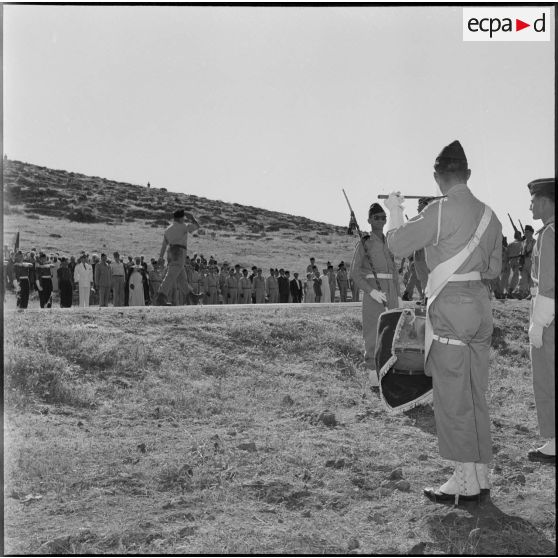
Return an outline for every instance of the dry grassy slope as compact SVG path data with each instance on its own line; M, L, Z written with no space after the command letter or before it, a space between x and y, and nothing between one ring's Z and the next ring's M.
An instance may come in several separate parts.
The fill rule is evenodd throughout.
M350 261L355 242L354 237L347 237L343 228L291 215L183 194L176 194L159 189L129 184L8 160L3 162L4 196L4 230L20 230L23 248L35 247L71 255L83 249L92 252L120 250L120 254L158 256L163 228L167 226L175 208L179 206L192 210L199 218L202 228L190 241L190 251L215 256L221 261L227 260L244 265L284 267L304 272L310 255L314 255L320 267L329 260L336 265L342 260Z
M492 348L489 398L495 459L492 465L493 503L457 510L425 501L421 488L444 481L451 469L437 454L432 411L426 406L396 417L385 414L376 395L368 390L362 365L359 308L289 309L252 308L236 312L209 308L143 309L9 313L6 343L5 382L6 389L5 544L8 553L322 553L398 554L407 552L437 554L555 555L555 468L527 462L524 453L538 439L524 326L528 316L525 302L494 306L496 328ZM399 468L404 481L397 488L389 476Z

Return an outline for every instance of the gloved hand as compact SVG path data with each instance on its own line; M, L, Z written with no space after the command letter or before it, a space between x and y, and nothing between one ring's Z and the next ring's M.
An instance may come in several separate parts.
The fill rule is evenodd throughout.
M390 193L387 199L384 204L389 211L392 211L398 208L402 209L405 201L405 199L399 191Z
M530 344L534 347L538 349L542 347L543 326L535 323L531 323L529 329L529 338Z
M387 297L385 293L376 289L373 289L369 294L375 301L381 304L385 302L387 303Z
M404 222L403 206L404 202L404 197L400 195L400 192L392 192L389 196L385 203L385 205L388 209L390 213L389 218L387 229L388 232L403 226Z

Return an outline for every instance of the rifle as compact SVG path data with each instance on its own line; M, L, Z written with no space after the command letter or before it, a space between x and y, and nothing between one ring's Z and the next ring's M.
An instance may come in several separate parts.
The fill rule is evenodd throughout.
M520 220L518 218L518 220L521 230L523 236L525 235L525 231L523 226Z
M509 213L507 213L508 216L512 226L514 230L514 233L518 233L520 232L517 228L511 217Z
M382 289L373 264L371 256L368 251L364 236L359 227L353 210L344 189L342 189L345 198L351 213L350 224L349 229L355 228L358 234L366 256L371 268L378 290L382 293ZM388 308L387 302L383 302L384 309L388 309Z
M406 199L418 199L427 198L431 200L446 198L447 196L443 195L441 196L419 195L401 195ZM379 194L377 199L388 199L389 195Z

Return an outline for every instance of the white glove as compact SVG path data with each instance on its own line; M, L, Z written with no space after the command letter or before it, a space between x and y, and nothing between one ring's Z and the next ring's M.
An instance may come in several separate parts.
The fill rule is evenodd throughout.
M531 323L529 330L529 340L531 345L537 349L541 348L543 343L542 339L543 335L543 327L540 325L535 323Z
M385 203L390 213L388 226L387 227L387 231L393 230L403 226L404 222L404 216L403 209L404 197L398 192L392 192L389 196Z
M392 211L398 208L402 209L405 201L405 198L401 195L399 191L390 193L387 199L384 204L388 210Z
M381 304L388 301L385 293L376 289L374 289L369 293L372 299Z

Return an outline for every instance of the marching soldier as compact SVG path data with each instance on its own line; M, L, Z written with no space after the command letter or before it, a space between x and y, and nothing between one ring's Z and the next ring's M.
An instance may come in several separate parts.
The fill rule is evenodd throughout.
M17 299L17 307L21 310L26 309L28 306L30 287L30 277L32 266L31 262L25 262L21 251L17 251L15 255L14 274L13 284L16 291Z
M555 201L556 179L538 179L528 184L531 195L531 209L534 219L541 219L544 225L537 233L536 243L533 249L531 275L533 283L529 333L534 392L540 433L541 437L549 440L542 446L528 453L529 460L555 464Z
M239 281L239 303L244 304L251 304L252 284L249 278L247 269L242 269L242 276Z
M526 225L524 229L525 233L525 238L522 243L522 250L520 260L520 277L518 289L519 298L530 298L530 289L532 285L531 274L532 254L533 248L537 240L533 238L534 230L531 225Z
M514 241L508 246L508 250L507 252L509 265L511 273L506 289L508 298L513 298L513 294L518 283L520 274L520 262L522 247L521 233L517 230L514 234Z
M166 229L158 261L162 262L168 246L168 268L156 298L155 305L166 305L170 293L173 286L177 286L186 300L188 292L191 287L188 283L184 267L185 263L187 247L188 233L195 231L200 227L194 216L189 213L187 214L182 208L173 213L174 222ZM186 215L190 221L187 225L185 221Z
M51 298L53 289L51 267L47 260L47 255L41 252L38 257L38 261L35 266L35 283L39 294L40 308L51 308L52 304Z
M348 276L346 271L344 262L342 260L338 267L337 277L336 278L340 293L340 302L347 302L347 293L349 286Z
M388 246L396 256L407 256L415 250L425 248L430 271L426 292L428 298L425 341L425 373L433 378L434 410L440 453L442 457L454 461L455 470L451 478L438 489L425 488L424 494L432 501L480 500L481 496L489 495L488 464L492 457L489 414L485 396L488 386L489 353L493 326L489 292L483 281L496 278L501 270L502 225L490 208L473 196L467 184L471 172L463 149L457 140L442 150L434 164L434 177L441 191L447 198L432 202L417 216L405 223L402 208L403 198L393 193L385 203L390 212L390 226L387 234Z
M378 379L375 362L375 353L377 337L377 325L380 314L385 310L384 303L390 308L397 308L399 300L398 273L393 256L388 248L383 231L386 221L386 213L380 204L374 203L370 206L368 222L371 226L371 234L364 237L356 246L350 269L350 273L358 288L363 290L362 321L365 366L370 372L370 381L372 386L378 386ZM362 243L365 243L368 254L372 261L372 265L366 254ZM374 270L380 285L380 290L373 275Z

